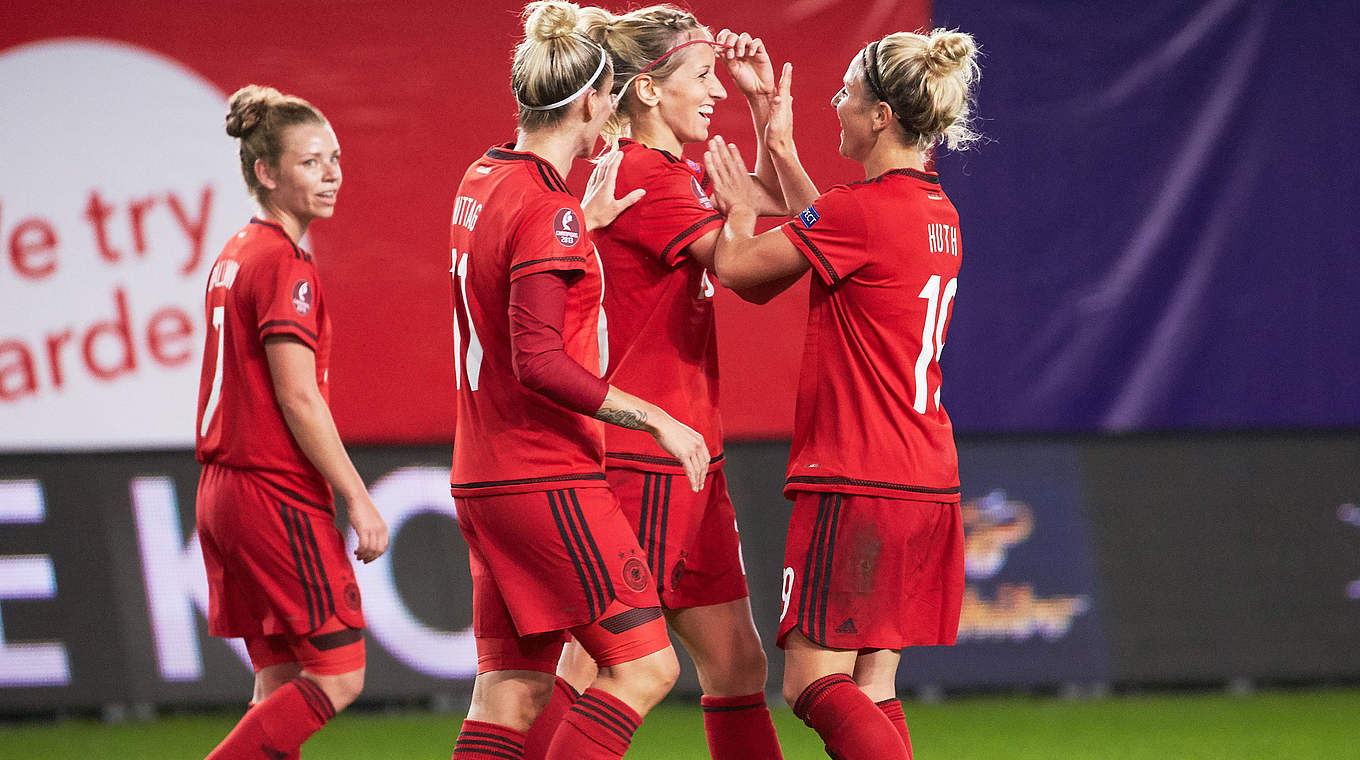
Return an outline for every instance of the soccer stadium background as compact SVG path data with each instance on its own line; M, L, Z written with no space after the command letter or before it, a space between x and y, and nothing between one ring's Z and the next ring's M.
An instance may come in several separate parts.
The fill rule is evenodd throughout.
M1344 32L1360 23L1360 4L1258 0L1111 2L825 0L685 3L710 27L746 30L765 38L775 62L795 62L796 139L819 187L862 178L836 151L838 127L829 103L851 56L867 41L896 30L948 25L975 34L984 52L976 115L984 143L937 165L962 218L965 258L944 363L944 400L958 432L968 550L968 585L958 647L907 651L899 677L900 693L927 701L980 692L1100 695L1158 688L1354 687L1360 677L1360 263L1356 140L1360 62ZM334 316L333 413L395 537L389 553L359 572L370 627L368 684L360 706L463 710L474 670L466 557L446 483L453 412L447 217L464 166L489 145L514 138L507 62L520 27L514 3L17 2L0 9L0 715L26 724L68 714L152 716L187 709L238 708L250 692L244 648L206 635L206 586L193 529L192 421L203 339L202 288L212 257L252 212L222 120L226 95L244 83L265 83L310 99L332 119L344 150L345 183L336 216L309 234ZM779 614L782 541L790 506L780 495L806 307L806 283L762 309L720 293L718 306L728 464L758 627L770 639ZM752 141L748 112L735 93L719 107L711 130L747 147ZM698 681L687 671L675 694L694 697ZM781 658L771 650L771 685L777 693Z

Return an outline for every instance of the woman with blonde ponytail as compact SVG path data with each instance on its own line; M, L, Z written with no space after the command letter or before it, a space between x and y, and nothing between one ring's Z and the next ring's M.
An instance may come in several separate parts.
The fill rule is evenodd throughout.
M818 194L811 185L786 185L786 195L805 207L792 222L757 236L753 229L762 194L746 176L738 149L715 137L705 157L720 205L728 214L715 254L715 270L722 284L736 289L783 282L811 269L815 272L785 494L795 502L786 545L779 645L787 651L783 693L796 714L823 738L830 756L844 760L900 760L913 754L905 718L895 694L895 675L903 646L954 644L965 578L957 458L950 420L942 405L940 359L957 290L962 251L957 214L927 162L937 144L959 151L977 138L968 126L970 90L978 75L977 48L969 35L937 29L929 34L897 33L871 43L855 55L832 102L842 129L839 153L862 164L867 179ZM782 102L767 136L776 154L791 142L791 114Z
M598 674L555 729L545 755L554 760L621 758L643 716L666 695L678 674L653 580L634 532L621 512L604 473L604 423L644 432L681 465L689 487L700 489L710 458L702 436L655 405L618 389L599 377L608 345L608 324L601 309L604 281L591 235L643 195L639 191L614 199L617 158L599 163L581 204L563 181L575 159L589 156L612 109L613 69L605 49L585 35L581 9L569 2L553 0L525 6L525 39L516 47L510 86L519 107L517 140L488 149L465 173L455 199L450 232L457 410L451 485L471 566L478 667L469 713L452 752L455 760L522 759L526 732L549 699L563 642L573 635L600 665Z

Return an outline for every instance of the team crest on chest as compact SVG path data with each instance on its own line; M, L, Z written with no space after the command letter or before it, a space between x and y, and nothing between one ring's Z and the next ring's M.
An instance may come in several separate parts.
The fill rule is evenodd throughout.
M558 242L565 247L572 247L579 241L581 234L581 223L578 214L569 208L562 208L556 213L553 224L554 234Z
M300 315L307 315L313 307L314 299L314 291L309 281L305 279L301 279L296 282L292 289L292 303L296 312Z

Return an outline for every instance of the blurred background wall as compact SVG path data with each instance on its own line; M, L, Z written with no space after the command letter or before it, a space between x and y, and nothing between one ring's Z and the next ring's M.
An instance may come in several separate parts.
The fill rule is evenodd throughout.
M796 130L803 159L820 187L863 178L836 150L839 131L829 101L849 60L865 42L895 30L948 26L974 33L985 53L976 111L985 142L965 154L941 156L937 168L962 217L964 262L948 343L944 400L959 433L970 580L958 648L909 650L899 677L904 690L1267 680L1322 682L1360 678L1360 360L1357 147L1346 135L1360 110L1360 63L1337 32L1360 21L1355 3L1227 0L1141 3L809 0L737 4L700 0L688 4L706 24L762 35L776 63L795 63ZM388 556L359 572L371 629L367 699L397 700L466 693L474 670L465 553L446 486L452 419L447 233L448 210L462 170L490 144L513 139L514 106L506 79L519 8L504 3L20 3L0 9L0 711L24 713L66 706L238 702L250 680L240 647L205 635L206 588L193 531L192 421L203 335L202 288L215 253L252 212L223 123L225 96L247 82L267 83L311 100L333 121L344 150L345 184L336 218L313 225L306 246L316 254L337 331L331 386L336 420L396 537ZM759 627L771 633L780 614L780 566L789 506L780 496L806 306L805 283L761 309L718 294L728 463ZM720 105L712 130L749 147L750 119L739 98Z

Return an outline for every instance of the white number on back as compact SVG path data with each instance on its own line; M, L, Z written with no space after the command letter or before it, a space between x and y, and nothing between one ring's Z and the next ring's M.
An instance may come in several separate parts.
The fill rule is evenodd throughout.
M918 297L927 301L927 311L923 326L921 352L915 363L915 397L913 407L916 412L925 414L930 396L927 386L929 367L932 361L938 362L942 354L945 328L957 287L957 278L952 279L941 289L941 275L932 275ZM940 404L940 389L936 387L933 396L937 410Z
M460 254L456 249L452 250L454 280L460 293L463 311L466 316L468 329L468 347L466 355L466 362L462 361L461 350L461 332L456 313L454 321L455 353L455 380L456 388L460 388L465 364L469 390L476 391L478 387L483 355L483 350L473 323L467 293L467 277L470 255L466 253Z
M224 306L217 306L212 309L211 326L217 333L216 361L210 393L204 410L200 432L200 436L206 436L220 401L224 355Z

